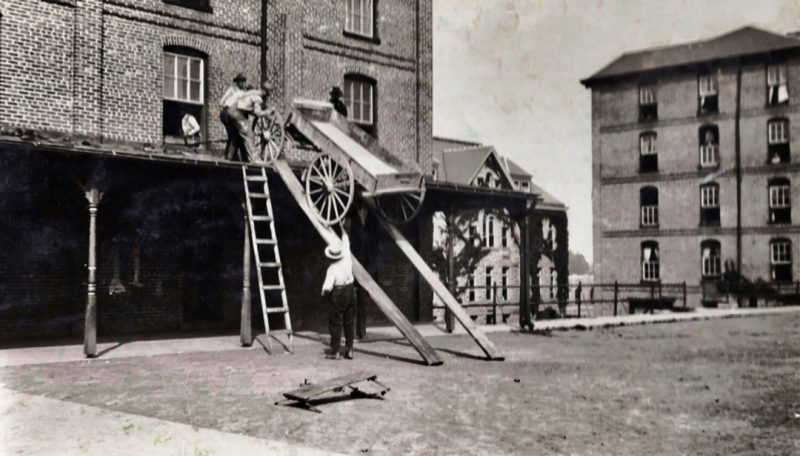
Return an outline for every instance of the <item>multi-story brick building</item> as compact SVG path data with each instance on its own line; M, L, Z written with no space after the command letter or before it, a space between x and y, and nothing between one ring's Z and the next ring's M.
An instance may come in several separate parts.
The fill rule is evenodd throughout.
M433 149L435 178L439 181L489 189L510 190L536 195L539 200L529 216L529 267L533 304L555 297L560 286L565 287L568 275L568 255L566 206L534 183L531 175L511 160L499 154L493 147L472 142L434 137ZM505 315L513 311L520 301L520 232L518 223L508 216L508 211L502 208L491 210L481 209L461 212L458 221L467 225L460 229L476 244L483 246L488 251L476 264L471 272L455 278L462 291L458 296L474 316L493 315L495 303ZM446 213L440 210L434 217L433 244L442 249L447 244ZM463 249L457 246L459 252Z
M0 338L79 335L86 301L86 270L90 217L84 193L95 196L90 208L96 214L98 319L100 333L236 326L239 320L242 261L243 224L241 170L221 157L226 133L218 120L218 100L237 73L243 73L253 85L267 78L276 88L272 102L284 109L295 97L326 100L332 85L342 86L352 119L377 138L387 150L431 172L432 78L432 16L430 2L243 0L5 0L0 3L0 181L0 309ZM296 330L322 325L324 320L317 295L323 278L322 243L276 177L270 180L292 316ZM376 234L369 240L374 256L370 270L401 310L412 320L431 319L429 290L421 288L412 268L386 235ZM200 122L204 145L198 149L183 147L179 132L181 112L191 112ZM429 238L429 223L411 224L405 231L413 243ZM291 148L286 154L298 164L304 154ZM366 310L367 317L381 315Z
M689 285L690 303L699 304L704 296L713 302L713 293L704 293L729 270L750 281L774 283L789 282L798 278L798 197L797 133L800 122L800 40L747 26L709 40L627 53L581 83L592 91L592 143L595 280L605 283L616 281L628 283L685 282Z

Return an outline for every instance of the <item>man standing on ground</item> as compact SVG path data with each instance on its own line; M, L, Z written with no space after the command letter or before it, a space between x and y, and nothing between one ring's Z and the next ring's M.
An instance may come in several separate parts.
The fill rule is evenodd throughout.
M345 345L345 358L352 359L355 328L354 328L356 308L355 301L354 279L352 271L352 261L349 238L347 232L350 222L346 220L342 227L341 246L329 245L325 250L325 256L330 259L331 263L328 267L322 290L323 300L329 312L330 351L325 357L329 359L340 359L341 328L344 327Z

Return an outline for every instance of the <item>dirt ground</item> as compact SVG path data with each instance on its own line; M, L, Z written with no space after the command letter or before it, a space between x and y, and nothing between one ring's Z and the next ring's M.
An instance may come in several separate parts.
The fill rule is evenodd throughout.
M785 315L541 334L494 334L490 337L507 356L505 363L479 360L480 351L467 336L431 338L446 364L429 368L417 363L417 354L404 341L386 340L360 344L354 361L322 360L322 344L299 346L295 355L270 357L258 349L21 366L0 369L0 383L13 390L198 426L354 454L436 454L721 455L800 455L800 313ZM360 370L373 372L392 389L385 400L363 399L332 401L320 405L323 414L272 404L285 392L306 380L314 382Z

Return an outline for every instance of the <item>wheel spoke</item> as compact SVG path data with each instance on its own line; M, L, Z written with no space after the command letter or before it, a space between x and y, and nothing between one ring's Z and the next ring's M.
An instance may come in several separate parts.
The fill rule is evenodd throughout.
M335 193L331 193L331 194L337 202L338 201L341 205L343 210L344 209L347 207L347 206L345 202Z
M338 193L348 198L350 197L350 193L337 187L333 187L333 190Z
M332 200L331 199L331 194L328 194L328 198L326 199L327 207L326 214L326 218L330 223L331 219L330 216Z
M318 208L320 209L320 213L321 213L322 205L321 207L318 203L327 195L324 193L323 194L313 201L313 205ZM324 205L324 202L323 203Z
M321 178L314 176L309 176L307 179L312 183L319 186L320 187L324 188L325 187L324 182Z
M329 194L335 197L331 200L331 204L333 207L335 218L332 220L336 220L339 219L339 212L337 209L336 202L336 198L338 198L334 193Z

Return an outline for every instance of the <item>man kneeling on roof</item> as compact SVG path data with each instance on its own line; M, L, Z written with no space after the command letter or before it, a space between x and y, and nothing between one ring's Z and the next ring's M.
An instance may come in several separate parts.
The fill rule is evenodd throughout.
M253 133L253 122L250 116L259 117L264 117L274 112L274 108L264 108L272 90L272 85L265 80L259 90L253 89L240 93L234 102L230 101L224 111L225 115L220 117L225 126L228 137L228 143L226 147L226 159L234 161L238 159L245 162L244 152L246 154L246 160L252 162L259 161L259 154L256 139Z

